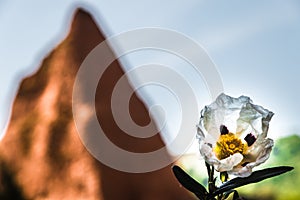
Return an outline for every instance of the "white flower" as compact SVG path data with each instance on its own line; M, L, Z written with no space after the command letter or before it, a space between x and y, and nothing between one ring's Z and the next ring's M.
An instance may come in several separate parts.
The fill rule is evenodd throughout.
M273 146L273 140L266 137L269 126L269 122L273 116L272 112L260 106L252 104L252 100L248 97L244 96L237 98L233 98L222 93L211 105L205 107L201 112L201 116L198 128L197 138L199 139L200 151L206 162L214 166L217 171L222 172L226 171L230 174L242 177L249 176L252 172L252 168L264 162L268 159Z

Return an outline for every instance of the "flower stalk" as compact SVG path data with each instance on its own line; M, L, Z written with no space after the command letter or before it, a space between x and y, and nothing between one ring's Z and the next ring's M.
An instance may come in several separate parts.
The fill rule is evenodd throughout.
M214 167L209 165L206 161L205 163L207 168L208 178L208 183L209 193L211 193L215 192L216 188L217 189L215 185L216 178L215 180L214 175Z

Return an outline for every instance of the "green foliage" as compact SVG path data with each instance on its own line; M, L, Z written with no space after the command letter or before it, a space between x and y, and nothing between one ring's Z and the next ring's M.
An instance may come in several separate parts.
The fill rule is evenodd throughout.
M208 195L208 193L203 185L199 183L194 179L189 176L186 172L179 167L175 165L174 167L173 165L173 170L174 174L179 182L187 189L195 194L200 200L205 200Z
M293 166L295 169L287 174L269 179L260 183L250 185L238 190L245 195L243 196L253 196L253 194L258 194L260 197L265 196L273 196L275 200L293 200L300 199L300 192L299 188L300 182L300 171L299 173L300 166L300 162L299 158L300 154L300 137L297 135L293 135L288 137L282 138L275 142L275 146L267 163L262 166L263 169L267 166L275 166L286 165Z
M224 192L229 191L236 188L253 183L257 183L263 180L277 176L287 172L293 170L293 167L285 166L278 166L280 167L275 167L254 171L250 176L246 177L239 177L232 179L225 183L220 186L214 193L216 196L216 194L220 194Z
M281 176L279 176L270 178L261 182L245 186L238 189L240 196L244 197L249 200L253 199L282 200L293 200L300 199L300 191L298 187L300 184L300 162L299 158L300 154L300 137L297 135L293 135L288 137L282 138L276 141L273 150L269 159L266 163L254 169L254 171L271 167L284 166L291 166L295 169ZM187 173L194 178L200 183L207 186L207 173L202 169L200 172L199 169L189 168Z
M238 193L235 189L239 187L253 183L256 183L266 179L280 175L289 171L293 170L293 167L285 166L276 167L255 171L248 177L239 177L232 179L218 187L217 188L215 184L216 180L214 177L214 168L207 163L206 164L207 168L207 172L209 176L208 187L208 192L203 185L194 179L188 174L178 166L173 166L173 172L178 181L182 184L181 185L191 192L195 194L200 200L217 200L215 199L222 200L227 199L229 195L233 193L233 197L232 200L236 200L240 199Z

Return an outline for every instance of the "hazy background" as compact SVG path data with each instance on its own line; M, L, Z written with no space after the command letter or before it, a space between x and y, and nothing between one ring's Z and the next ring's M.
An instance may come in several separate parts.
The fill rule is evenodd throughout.
M81 4L91 12L108 37L126 31L143 27L159 27L171 29L187 35L205 48L217 67L222 77L226 93L233 96L248 95L253 99L254 103L262 105L275 113L270 129L270 137L275 138L292 134L300 134L299 116L300 110L299 76L300 72L300 2L296 0L240 1L205 1L197 0L181 1L177 0L169 1L140 1L136 0L126 1L109 0L111 1L91 0L81 1L65 0L39 1L35 0L19 1L0 0L0 132L2 138L5 131L5 126L9 118L9 112L20 81L24 77L34 72L39 66L43 58L66 36L74 8ZM157 52L145 51L126 56L128 63L127 69L148 62L157 62L171 66L176 69L185 64L176 57ZM193 73L188 66L182 73L190 81L197 92L199 111L205 105L211 102L202 79L193 77ZM170 140L180 118L178 108L175 102L165 102L170 116L164 140ZM149 88L151 92L143 97L148 101L156 101L163 102L167 95L159 89Z

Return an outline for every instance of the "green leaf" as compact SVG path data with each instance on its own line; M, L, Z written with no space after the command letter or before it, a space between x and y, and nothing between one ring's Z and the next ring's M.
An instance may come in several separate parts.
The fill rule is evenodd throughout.
M222 195L224 195L224 199L227 199L231 193L235 192L235 190L229 190L231 191L227 191Z
M238 193L235 189L234 191L233 200L238 200L240 198Z
M279 167L269 168L253 172L250 176L241 178L242 177L236 178L235 178L225 183L218 188L212 195L213 196L215 196L222 193L233 189L239 187L252 183L255 183L263 180L269 178L285 173L294 169L293 167L285 166L281 166Z
M176 165L172 167L173 172L178 181L180 182L183 187L195 194L198 198L202 200L206 199L206 198L208 194L204 186L199 183L191 177L183 170L178 166L177 167Z

